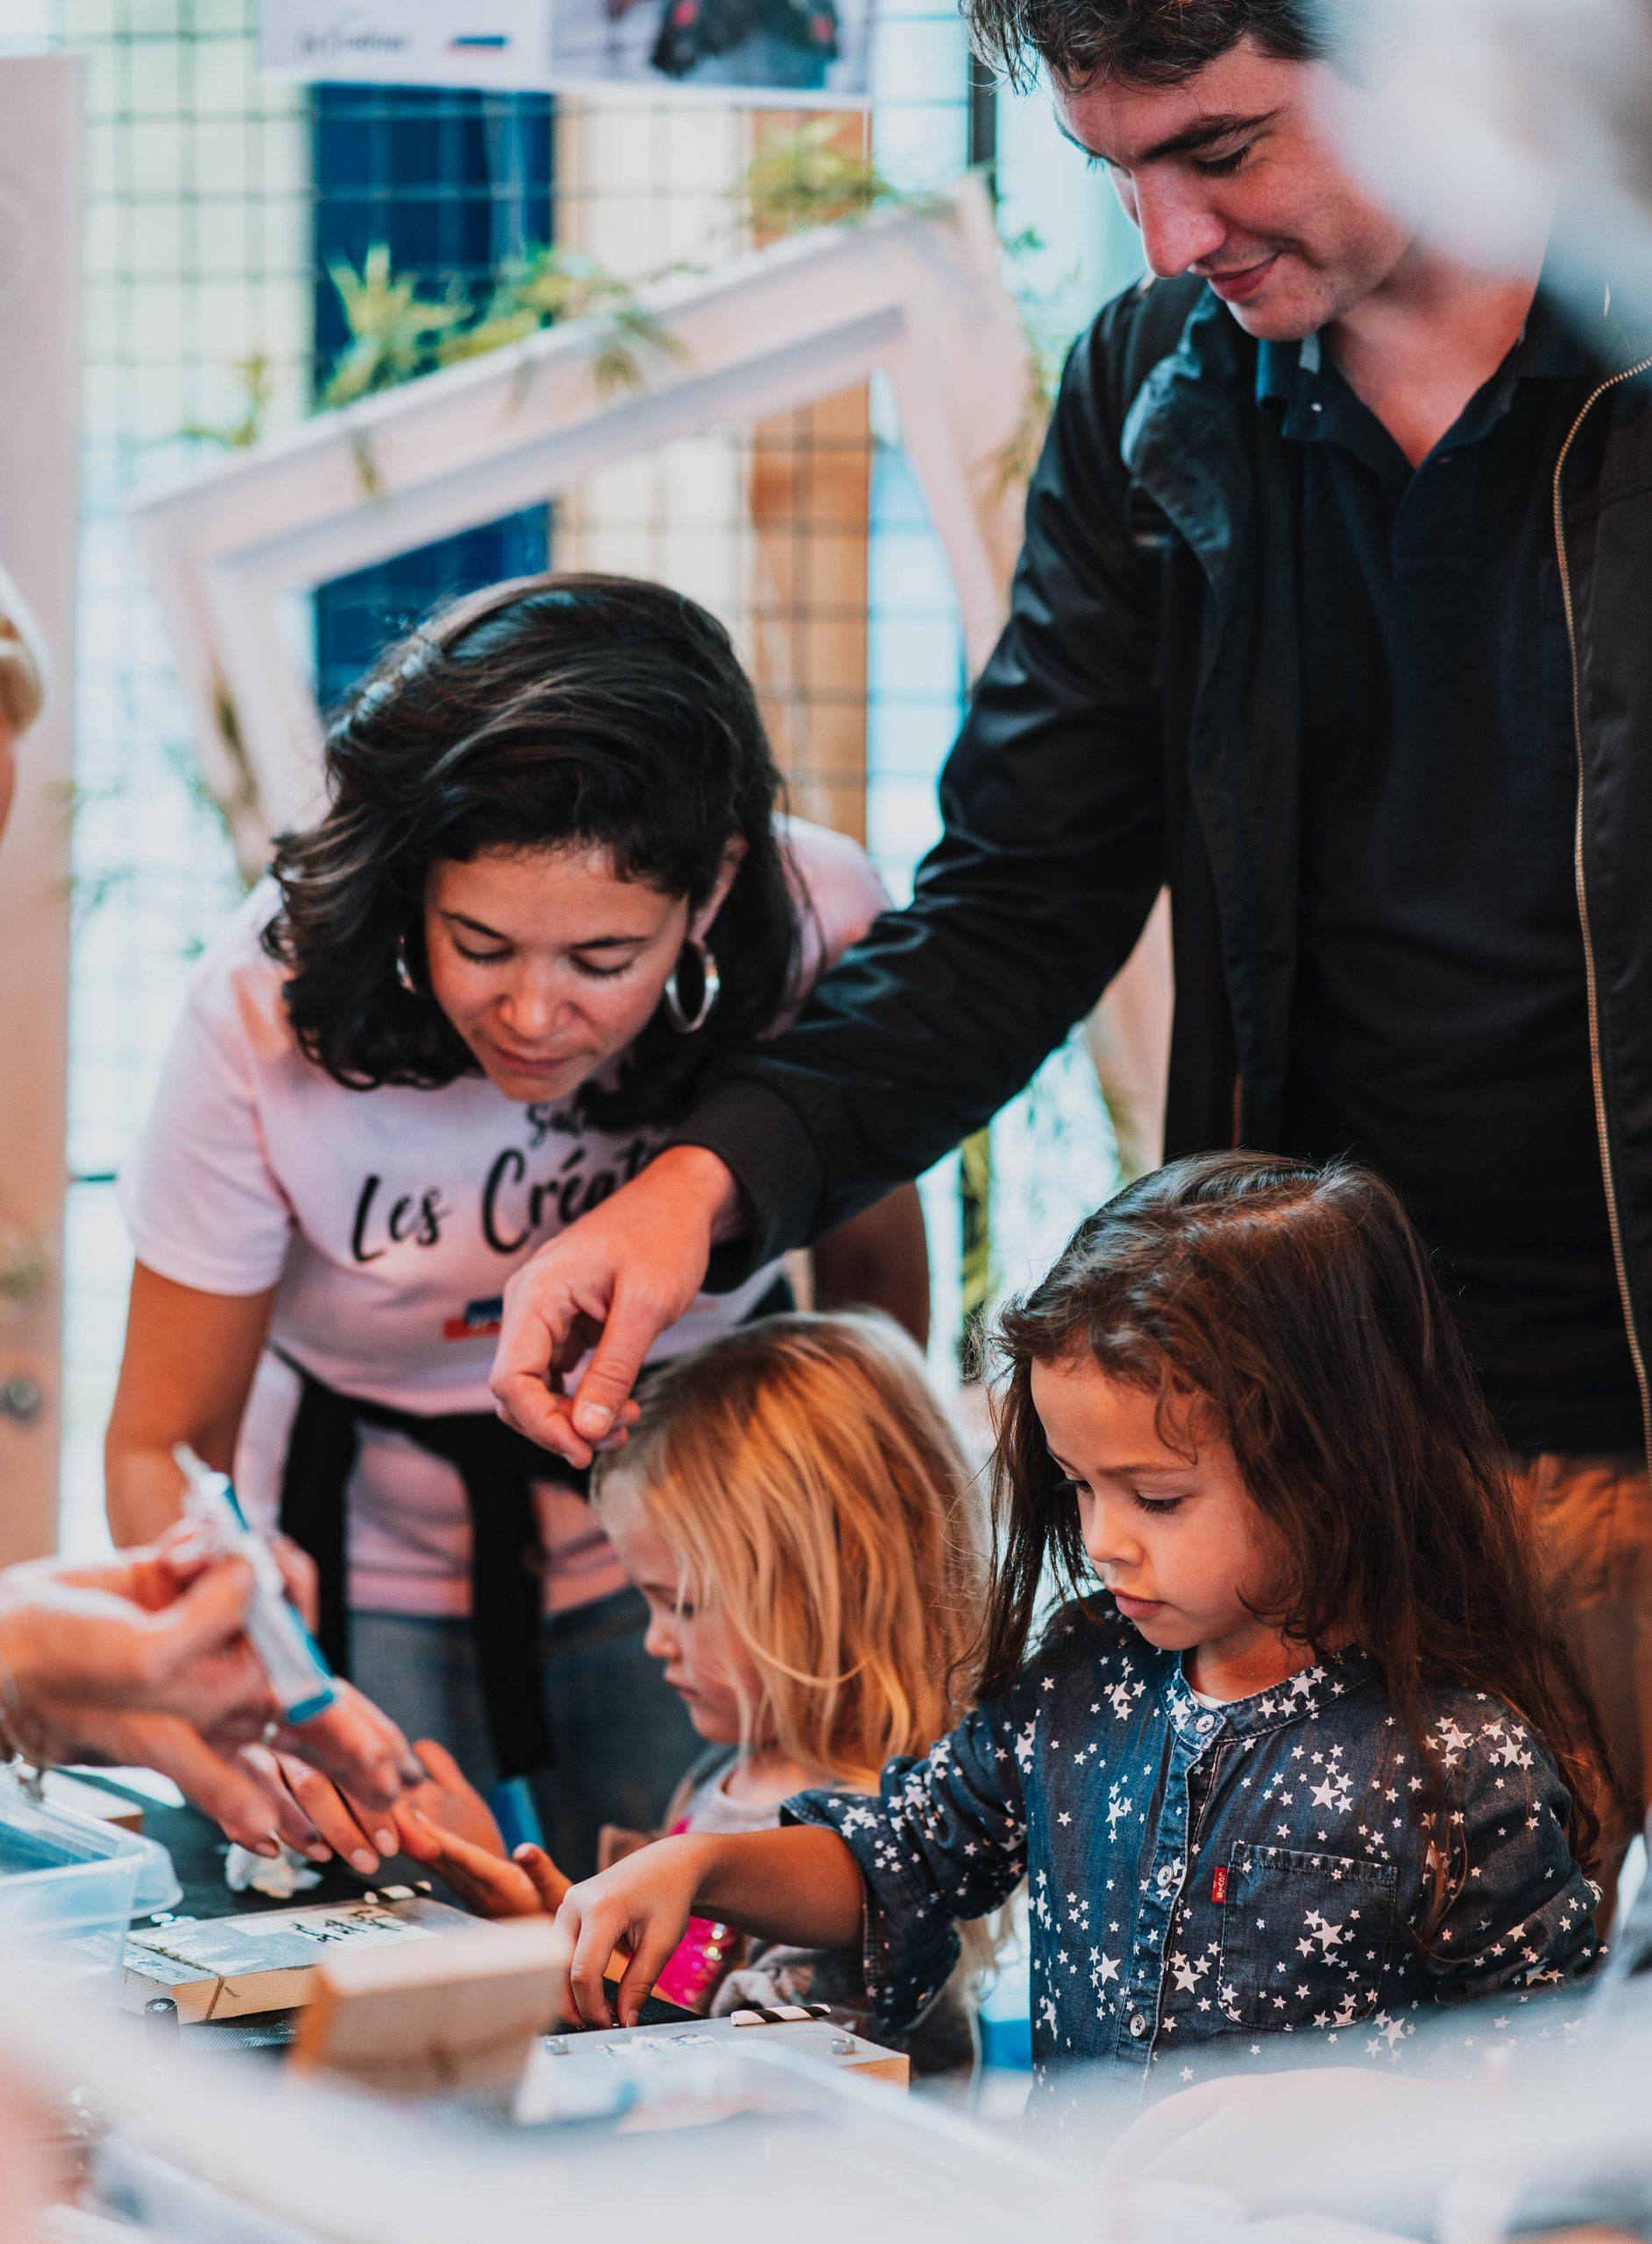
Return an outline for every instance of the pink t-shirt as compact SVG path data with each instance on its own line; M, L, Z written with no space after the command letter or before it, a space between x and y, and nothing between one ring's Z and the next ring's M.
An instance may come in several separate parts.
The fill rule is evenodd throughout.
M564 1111L510 1101L484 1077L466 1076L436 1090L385 1086L366 1093L344 1089L299 1050L281 998L284 969L259 946L278 897L267 882L249 897L202 961L167 1055L153 1107L121 1177L120 1197L138 1260L162 1276L193 1289L234 1296L277 1289L269 1339L243 1417L236 1462L237 1489L256 1520L273 1523L298 1381L277 1348L330 1388L414 1413L491 1412L488 1381L503 1283L537 1246L638 1171L663 1140L663 1130L574 1128ZM470 1529L462 1485L453 1469L400 1434L365 1425L349 1494L350 1601L359 1609L450 1617L468 1612ZM805 897L802 994L889 901L864 853L840 834L788 820L784 842ZM549 1610L567 1609L624 1585L616 1558L580 1495L557 1481L550 1460L538 1495ZM704 1295L655 1345L654 1361L679 1353L739 1324L777 1278L776 1262L728 1295Z

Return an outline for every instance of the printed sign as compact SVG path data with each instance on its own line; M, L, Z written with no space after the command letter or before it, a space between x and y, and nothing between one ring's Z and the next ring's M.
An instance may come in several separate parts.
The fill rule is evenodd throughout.
M549 82L549 0L262 0L260 60L273 73L311 81L438 85L488 89L542 87Z
M755 105L853 107L869 100L869 54L876 0L262 0L263 66L276 74L314 81L425 84L485 89L629 89L720 96Z

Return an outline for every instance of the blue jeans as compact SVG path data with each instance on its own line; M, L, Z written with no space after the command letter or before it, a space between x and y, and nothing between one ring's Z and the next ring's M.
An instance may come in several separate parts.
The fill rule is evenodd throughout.
M557 1765L531 1781L546 1844L557 1865L576 1879L595 1871L599 1832L606 1822L647 1833L657 1828L672 1791L703 1747L683 1706L642 1648L648 1613L641 1594L627 1589L545 1621L541 1638L545 1696ZM411 1738L432 1736L449 1749L471 1781L486 1794L498 1780L469 1622L357 1611L351 1620L351 1672L356 1685L385 1708Z

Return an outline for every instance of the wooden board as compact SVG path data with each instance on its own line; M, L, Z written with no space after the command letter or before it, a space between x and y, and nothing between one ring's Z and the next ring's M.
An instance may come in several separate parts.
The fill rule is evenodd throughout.
M346 1953L376 1952L457 1936L477 1922L467 1913L419 1896L409 1888L391 1888L358 1900L202 1920L185 1920L135 1931L127 1938L123 2006L138 2010L159 1996L176 2002L181 2024L210 2023L301 2006L310 2002L319 1966Z
M551 1918L534 1917L494 1923L473 1921L470 1928L432 1942L336 1951L317 1968L311 2002L300 2020L291 2061L295 2070L337 2072L378 2091L401 2095L514 2093L536 2039L555 2018L556 1959L563 1950Z

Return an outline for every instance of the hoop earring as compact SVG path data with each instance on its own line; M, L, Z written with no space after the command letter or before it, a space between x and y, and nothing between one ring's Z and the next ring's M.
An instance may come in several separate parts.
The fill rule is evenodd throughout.
M662 998L670 1025L677 1033L686 1035L696 1033L705 1026L716 1004L720 990L720 974L714 957L703 940L691 936L684 948L694 951L699 963L702 984L700 1003L691 1019L683 1005L680 988L681 954L664 988Z
M411 996L417 998L422 995L414 976L407 957L405 937L398 939L395 946L394 957L396 979L402 990Z

